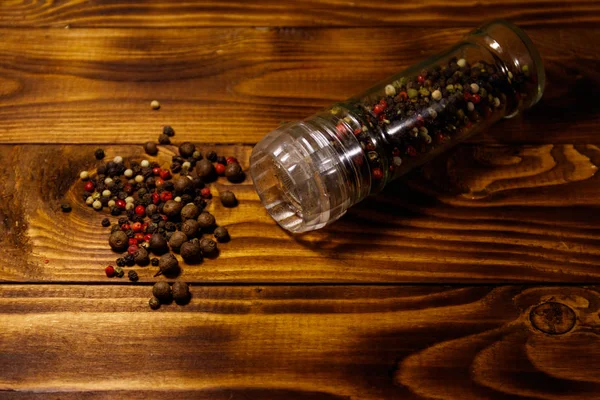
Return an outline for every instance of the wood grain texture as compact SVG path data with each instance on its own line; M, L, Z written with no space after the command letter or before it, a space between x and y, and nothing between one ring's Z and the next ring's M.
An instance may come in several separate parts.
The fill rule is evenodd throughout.
M323 107L361 92L380 80L452 45L469 30L461 28L435 29L424 28L284 29L104 29L34 30L0 29L0 143L140 143L156 137L156 127L169 123L179 128L183 139L205 142L254 143L282 122L302 119ZM600 109L600 53L599 28L538 28L527 30L543 55L548 77L547 88L543 100L526 114L498 124L488 132L470 139L472 143L583 144L596 143ZM149 105L154 98L162 103L161 111L151 111Z
M221 256L197 266L184 266L183 278L189 281L281 282L598 282L600 278L600 225L597 213L600 196L599 174L600 150L597 145L482 146L464 145L402 181L390 184L387 190L355 207L339 222L324 230L298 236L288 235L273 222L258 199L249 178L239 186L220 180L212 186L215 194L225 189L232 189L240 200L239 208L225 209L216 198L208 208L230 232L233 241L221 246ZM107 212L99 213L84 205L80 198L83 183L78 180L79 171L91 169L99 163L92 157L96 146L22 145L2 145L0 149L0 173L6 178L0 181L0 230L0 279L11 281L107 281L102 269L117 257L107 245L109 229L99 227ZM219 154L235 155L247 168L251 146L202 146L202 150L216 149ZM146 157L139 146L105 146L108 159L118 155L138 160ZM155 267L137 268L142 281L154 281ZM175 148L163 147L157 160L167 165ZM70 202L75 210L66 216L58 208L62 201Z
M205 26L384 26L388 25L439 26L473 25L492 15L496 18L511 18L524 25L570 25L593 24L600 21L600 8L597 2L589 0L568 1L550 0L534 2L518 2L503 0L486 0L475 3L464 0L457 0L450 3L431 0L419 1L415 0L405 1L381 0L376 2L343 0L316 0L278 1L271 0L249 1L212 1L208 0L177 2L165 0L142 1L131 0L126 2L115 0L107 0L92 2L80 0L37 1L17 0L4 0L0 6L0 25L14 27L62 27L66 25L78 27L142 27L181 28Z
M148 308L149 286L0 285L0 398L19 399L131 398L312 400L383 399L600 399L600 352L600 295L596 288L570 287L443 287L439 286L359 287L330 286L318 287L218 287L192 286L192 302L184 307L168 305L155 312ZM541 303L559 303L578 318L572 329L561 335L545 334L531 324L531 314ZM563 315L547 315L550 320L559 321Z

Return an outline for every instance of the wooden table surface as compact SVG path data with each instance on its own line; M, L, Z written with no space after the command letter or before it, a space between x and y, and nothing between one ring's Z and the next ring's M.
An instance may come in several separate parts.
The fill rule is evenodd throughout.
M286 1L1 0L0 11L0 399L134 399L600 399L600 286L600 137L600 3L592 0L527 2L503 0L408 1L306 0ZM293 238L277 227L262 207L249 179L235 188L241 203L237 209L224 209L217 200L208 207L230 231L233 241L222 246L221 256L198 267L186 267L181 278L192 283L193 300L187 307L148 308L154 270L139 267L140 283L106 278L102 268L115 259L99 226L102 216L79 202L78 172L98 166L92 152L102 146L109 156L144 157L140 143L156 139L163 125L170 124L177 130L176 144L188 140L236 157L247 167L252 145L281 122L300 119L330 103L360 92L379 80L449 46L486 18L508 18L524 28L542 53L547 73L545 97L535 108L476 137L355 208L338 223L324 230ZM160 150L158 160L168 161L176 148L168 145ZM71 201L75 208L68 216L60 212L60 201ZM148 104L155 98L163 104L159 111L151 111ZM221 181L212 187L217 192L229 187Z

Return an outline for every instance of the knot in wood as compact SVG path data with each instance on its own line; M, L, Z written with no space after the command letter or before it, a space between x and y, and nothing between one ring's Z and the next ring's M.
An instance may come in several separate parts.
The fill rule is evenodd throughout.
M569 332L575 326L576 317L575 312L569 307L561 303L555 302L548 302L537 306L530 312L530 321L535 328L547 334L558 335Z

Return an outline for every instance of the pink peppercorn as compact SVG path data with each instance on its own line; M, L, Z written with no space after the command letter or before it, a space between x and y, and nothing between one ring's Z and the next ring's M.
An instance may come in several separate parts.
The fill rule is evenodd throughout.
M129 238L128 241L128 245L131 246L136 245L138 244L138 240L135 238Z
M201 189L201 196L204 198L210 198L211 196L211 192L209 188L208 187L204 187L206 188Z
M130 230L131 228L130 224L126 223L121 225L121 229L124 231Z
M374 168L373 171L373 178L377 180L379 180L383 178L383 173L381 169L379 168Z
M160 178L163 180L168 180L172 178L171 174L169 170L162 170L160 173Z
M139 247L136 245L130 245L127 250L128 253L133 255L134 254L139 250Z
M144 235L144 241L149 242L152 236L152 234L148 234Z
M415 147L411 146L408 146L407 149L407 154L412 157L416 156L417 155L417 151Z
M144 216L145 214L145 207L143 205L139 205L135 207L135 213L140 216Z
M92 192L94 190L95 186L93 182L89 181L85 183L84 188L85 191Z
M217 175L221 176L225 173L226 167L225 165L218 163L214 166Z
M131 229L135 232L140 232L142 229L142 224L140 222L136 222L131 225Z
M157 167L156 167L152 169L153 175L158 176L159 176L161 172L161 168Z
M234 163L238 163L238 160L234 157L230 156L232 157L227 157L226 162L227 165Z
M173 199L173 196L171 192L167 191L160 193L160 200L164 202L168 201Z
M425 77L421 75L419 75L417 79L420 84L423 84L425 81Z
M115 273L114 267L109 265L105 269L105 273L108 278L114 277Z
M121 209L125 209L126 207L126 202L124 200L120 199L117 199L115 203L116 207L120 208Z

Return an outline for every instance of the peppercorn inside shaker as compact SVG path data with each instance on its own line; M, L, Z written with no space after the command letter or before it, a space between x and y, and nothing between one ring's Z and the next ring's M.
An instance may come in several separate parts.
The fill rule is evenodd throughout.
M352 206L370 195L378 193L387 184L503 118L509 118L537 103L542 95L545 83L545 74L539 54L526 34L517 27L504 21L493 21L475 30L450 49L385 80L362 94L337 104L303 121L285 124L267 135L253 148L250 170L256 190L268 212L283 228L292 232L304 232L322 228L340 218Z

